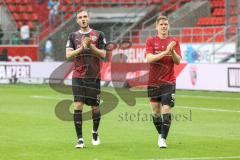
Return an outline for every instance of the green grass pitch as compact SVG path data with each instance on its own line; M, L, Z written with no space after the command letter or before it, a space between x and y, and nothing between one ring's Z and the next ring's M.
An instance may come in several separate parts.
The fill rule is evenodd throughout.
M76 141L75 130L72 122L63 121L57 118L54 111L56 105L60 100L67 99L71 99L71 95L64 95L54 91L46 85L0 85L0 160L120 160L124 159L129 160L153 160L164 159L168 160L199 159L240 159L240 93L203 92L197 91L177 91L176 96L176 105L173 110L174 118L168 138L168 149L160 149L157 145L157 133L152 123L149 115L151 111L147 98L138 98L136 106L130 107L123 101L119 98L119 104L116 109L102 117L99 132L101 141L101 145L96 147L91 145L91 133L92 121L85 121L83 124L83 136L87 147L81 151L74 148ZM104 91L114 93L113 88L103 88Z

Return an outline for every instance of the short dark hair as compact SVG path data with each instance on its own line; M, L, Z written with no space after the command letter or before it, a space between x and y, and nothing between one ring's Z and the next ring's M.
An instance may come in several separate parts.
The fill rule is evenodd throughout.
M156 21L157 24L160 20L168 20L167 16L162 15L158 16L158 17Z
M76 18L78 14L82 12L87 12L87 13L89 17L89 11L86 9L81 9L77 11L76 12Z

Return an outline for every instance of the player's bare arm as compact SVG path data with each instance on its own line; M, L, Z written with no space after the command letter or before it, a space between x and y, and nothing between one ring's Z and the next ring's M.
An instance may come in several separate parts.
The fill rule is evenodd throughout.
M154 55L150 53L147 53L146 58L147 58L147 62L150 63L156 62L157 61L161 59L169 53L169 51L163 51L161 52L157 53L159 54Z
M85 37L82 42L80 47L75 50L73 50L69 48L66 49L66 58L69 59L73 58L82 53L84 48L87 48L88 46L89 43L90 45L90 38L86 37Z
M176 65L180 64L181 57L179 56L175 50L176 42L172 41L174 42L171 42L168 46L170 49L170 53L172 57L174 64L178 64Z
M99 58L105 58L106 56L106 50L100 49L98 49L95 45L91 44L90 45L91 52Z
M80 47L75 50L68 48L66 50L66 57L68 60L73 58L82 53L83 49L83 45L80 46Z
M177 54L175 50L173 49L171 52L172 57L174 64L179 65L180 63L181 57Z

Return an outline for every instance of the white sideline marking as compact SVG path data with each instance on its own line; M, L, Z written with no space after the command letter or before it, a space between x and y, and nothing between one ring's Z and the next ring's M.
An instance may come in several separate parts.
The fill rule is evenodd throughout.
M206 96L192 95L178 94L177 93L176 97L180 97L195 98L210 99L217 99L232 100L240 100L240 98L236 97L225 97L211 96Z
M43 99L56 100L61 100L69 98L72 98L70 97L60 97L46 96L39 96L35 95L30 97L38 99Z
M212 160L227 159L239 159L240 157L240 156L231 156L227 157L197 157L189 158L191 157L186 158L188 157L184 158L172 158L158 159L159 158L155 159L144 159L147 160Z
M240 110L235 110L219 109L214 108L200 107L196 107L180 106L176 106L179 108L189 109L196 110L207 111L222 112L240 113ZM45 96L40 96L34 95L36 96L31 96L32 98L41 99L57 100L70 99L68 98L72 99L72 97L61 97ZM140 104L143 106L149 106L149 104ZM119 103L122 104L126 104L124 103ZM110 103L109 101L108 103Z
M221 109L209 108L195 107L180 106L176 106L180 108L190 109L197 110L210 111L225 112L230 112L237 113L235 112L240 113L240 111L238 110L233 110Z

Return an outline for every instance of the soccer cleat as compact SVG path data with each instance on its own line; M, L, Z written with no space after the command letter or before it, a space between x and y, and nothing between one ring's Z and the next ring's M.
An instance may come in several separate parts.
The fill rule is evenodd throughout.
M158 146L161 148L167 148L166 140L163 138L159 138L158 142Z
M92 132L92 144L95 146L100 144L100 140L99 136L97 132Z
M84 142L82 138L80 138L77 143L75 147L75 148L80 149L85 147L85 146Z
M160 136L162 135L159 135L158 138L158 146L161 148L167 148L166 140L165 139Z

